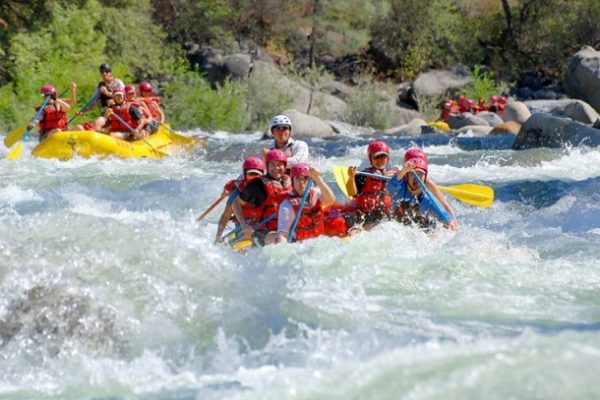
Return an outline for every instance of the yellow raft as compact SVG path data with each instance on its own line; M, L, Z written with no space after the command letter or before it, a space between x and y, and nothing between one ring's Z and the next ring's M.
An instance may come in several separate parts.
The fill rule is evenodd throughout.
M109 136L109 135L93 131L61 131L55 133L43 141L32 150L32 156L44 158L57 158L63 160L68 160L75 156L86 157L102 157L135 158L150 158L157 159L190 151L199 146L206 146L205 142L197 138L180 135L161 123L157 132L144 139L131 142Z

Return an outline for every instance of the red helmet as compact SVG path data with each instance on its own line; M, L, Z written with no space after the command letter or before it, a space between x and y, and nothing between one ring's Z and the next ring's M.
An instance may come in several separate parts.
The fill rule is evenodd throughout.
M422 170L425 174L425 179L426 179L428 171L428 164L426 159L421 157L414 157L416 158L411 158L405 161L408 162L412 162L416 169Z
M500 103L502 104L506 104L507 100L507 97L505 96L501 96L500 99Z
M133 85L127 84L129 85L125 85L124 90L126 94L131 93L131 92L135 93L135 87Z
M461 101L465 101L463 100L465 99L463 95L458 95L457 98L457 100L459 104L463 102Z
M124 92L124 87L120 86L116 86L112 91L114 97L115 96L118 94L124 95L125 91Z
M287 156L283 151L276 149L270 149L266 154L266 162L267 164L272 161L278 161L287 162Z
M45 96L50 95L52 96L56 96L57 94L55 87L54 87L51 85L45 85L40 89L40 93Z
M388 145L383 141L375 141L371 143L370 143L367 150L369 158L383 153L388 155L389 158L390 153L390 149Z
M293 165L290 173L291 177L302 176L309 176L310 170L310 165L307 163L298 163L294 165Z
M260 158L256 157L247 157L243 164L243 171L245 172L249 170L257 170L263 173L264 175L266 168L264 161Z
M473 100L471 99L467 99L466 101L467 105L472 106L473 104Z
M410 159L418 158L422 158L426 160L427 162L427 156L423 151L422 149L416 147L412 147L407 150L404 156L404 162L408 161Z
M152 92L153 90L153 89L152 85L148 82L144 81L145 82L141 82L139 86L140 92L144 91L148 91Z
M497 103L498 101L498 96L495 96L495 95L491 97L491 102L493 103Z
M452 106L452 103L449 101L448 101L444 103L443 108L446 110L450 110Z

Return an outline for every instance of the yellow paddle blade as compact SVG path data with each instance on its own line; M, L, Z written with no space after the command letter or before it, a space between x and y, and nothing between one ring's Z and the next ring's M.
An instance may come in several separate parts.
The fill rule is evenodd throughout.
M348 167L344 166L333 166L333 172L338 186L344 195L348 198L350 198L348 192L347 184L349 180Z
M15 129L8 135L4 138L4 143L8 149L9 148L11 147L18 141L19 141L26 131L27 129L27 124L24 125Z
M15 160L20 158L23 152L23 142L19 141L17 145L11 148L8 154L7 155L7 159L10 160Z
M233 249L237 251L242 251L249 247L253 246L254 244L254 242L253 241L249 239L245 239L235 243L232 246Z
M450 187L438 186L440 190L451 195L459 200L472 205L483 207L489 207L492 203L494 199L494 189L488 186L471 184L461 184L459 185L455 185Z

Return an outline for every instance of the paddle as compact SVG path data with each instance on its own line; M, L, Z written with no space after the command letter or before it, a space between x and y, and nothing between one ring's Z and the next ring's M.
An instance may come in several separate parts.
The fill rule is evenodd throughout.
M23 150L23 141L19 141L18 144L12 147L7 155L7 159L10 160L15 160L20 158L22 154Z
M4 144L9 148L11 147L25 135L29 133L29 129L26 128L30 125L25 125L25 129L21 131L21 127L16 129L7 136L6 136L4 140ZM42 113L51 97L52 96L48 94L40 107L36 113L33 119L37 121Z
M294 240L294 235L300 218L303 211L304 206L312 185L312 179L309 178L307 183L306 188L302 196L300 203L298 207L298 212L297 212L288 236L288 243L292 243Z
M213 204L198 217L197 217L196 221L200 221L211 211L224 199L228 197L228 194L223 194L225 195L220 196Z
M441 205L436 197L430 193L426 186L415 171L411 171L411 172L418 182L423 192L430 200L432 204L439 216L442 221L447 222L445 223L452 221L452 217L442 205Z
M76 118L95 103L99 97L100 93L96 92L90 100L73 116L70 118L67 125L68 125Z
M170 154L158 149L157 149L143 137L141 139L155 152L162 155L163 156L170 156ZM123 120L120 116L113 112L112 116L116 117L117 120L133 133L135 131L127 122Z
M461 184L453 186L437 186L440 190L448 194L465 203L481 207L489 207L492 203L494 199L494 189L488 186L472 184ZM348 172L347 173L348 167L342 166L334 166L333 171L338 185L344 194L348 197L348 191L346 185L349 179ZM358 174L366 176L370 176L378 179L389 180L390 178L385 176L359 171Z
M276 217L277 215L275 212L268 217L256 224L251 227L255 229L267 223ZM235 228L222 236L224 240L225 239L231 235L235 235L242 230L242 225L240 225ZM240 237L236 237L228 242L229 244L233 244L240 240L242 237L241 235Z

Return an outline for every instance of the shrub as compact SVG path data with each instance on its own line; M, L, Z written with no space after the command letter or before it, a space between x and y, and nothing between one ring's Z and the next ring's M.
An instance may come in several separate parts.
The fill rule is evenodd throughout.
M390 98L388 93L389 87L383 84L377 83L366 77L359 78L359 83L354 94L348 102L349 110L345 120L353 125L364 126L368 126L377 129L382 129L387 128L391 125L392 115L390 105Z
M293 97L290 89L293 84L285 76L266 70L262 70L253 72L246 82L247 86L246 101L248 111L250 115L250 127L254 129L263 129L270 119L275 115L279 114L292 105Z
M163 100L167 119L175 127L181 129L188 129L198 127L211 131L218 130L224 130L232 132L242 132L248 124L248 114L245 109L244 100L246 89L242 84L229 81L215 90L211 89L209 82L196 72L182 72L164 86L165 96Z

